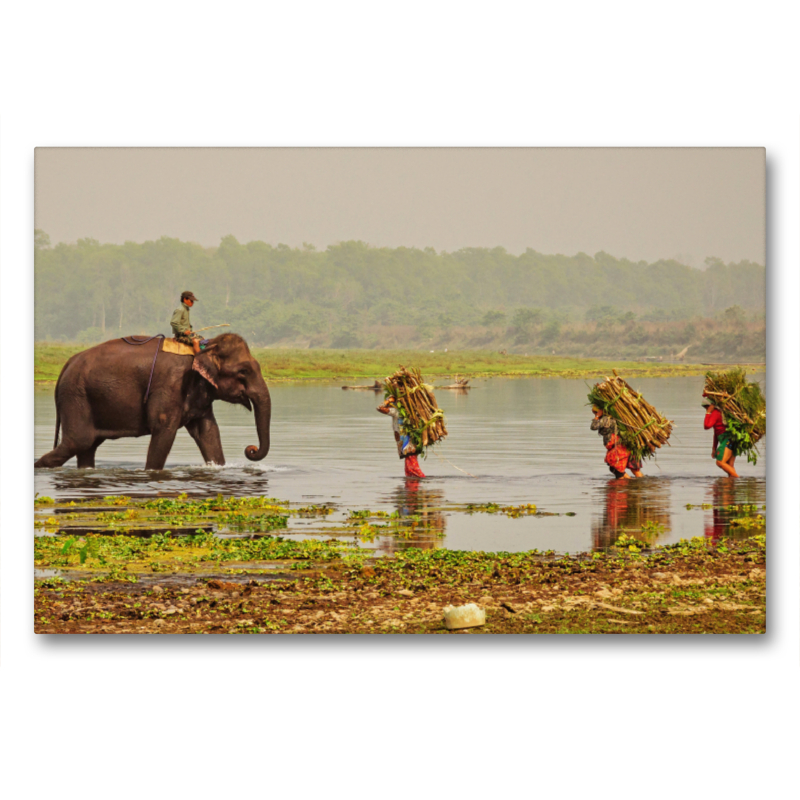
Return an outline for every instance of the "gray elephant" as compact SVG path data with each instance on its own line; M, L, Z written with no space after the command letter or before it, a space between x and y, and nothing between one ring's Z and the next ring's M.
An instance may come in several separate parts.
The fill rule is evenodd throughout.
M78 467L94 467L97 448L106 440L151 435L145 469L163 469L178 430L184 426L197 444L205 462L221 465L225 463L218 426L213 413L213 402L219 399L254 410L259 445L246 447L245 454L250 461L261 460L268 454L270 442L271 398L259 366L241 336L229 333L215 337L199 355L193 356L159 352L153 368L155 351L162 346L158 338L136 347L121 339L108 341L72 356L60 372L55 392L57 414L54 449L37 460L34 467L59 467L76 455ZM59 427L63 434L59 443Z

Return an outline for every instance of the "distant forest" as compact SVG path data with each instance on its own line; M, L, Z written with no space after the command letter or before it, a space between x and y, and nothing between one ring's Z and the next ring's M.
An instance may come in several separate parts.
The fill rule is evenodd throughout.
M340 242L320 251L309 245L297 248L254 241L244 244L229 235L215 248L164 237L157 241L111 245L88 239L52 246L45 231L35 231L35 339L89 343L131 333L169 333L169 320L183 290L192 290L200 300L191 313L195 327L228 322L254 346L289 344L296 346L348 348L462 346L550 352L552 348L578 355L659 355L689 345L711 357L759 357L764 352L765 267L751 262L729 263L707 258L703 271L673 261L633 262L606 254L545 255L530 249L516 257L502 248L467 248L451 253L411 248L377 248L358 241ZM751 337L744 348L737 333Z

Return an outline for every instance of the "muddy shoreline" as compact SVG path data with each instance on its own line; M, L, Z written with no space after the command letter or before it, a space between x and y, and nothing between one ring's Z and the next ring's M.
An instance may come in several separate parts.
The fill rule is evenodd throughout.
M375 509L339 509L341 520L333 520L334 504L302 505L271 497L137 497L115 495L75 501L39 497L34 501L35 631L39 633L444 633L443 608L474 602L486 611L487 624L461 633L764 633L766 625L766 557L765 506L743 504L719 507L730 521L725 534L655 547L647 523L615 537L611 546L589 553L557 555L554 551L488 552L448 549L437 546L437 514L405 516ZM530 504L514 506L486 503L447 506L452 514L557 517ZM380 534L390 536L400 545L394 553L382 555L364 545ZM291 535L287 526L290 519L301 518L317 531L308 539ZM428 547L410 545L427 532Z
M35 632L59 634L91 633L250 634L283 633L449 633L459 635L489 633L764 633L766 629L765 536L761 535L712 547L699 539L655 550L651 555L620 551L577 558L548 558L539 553L497 554L436 550L410 550L368 562L363 555L338 557L322 565L304 563L297 572L288 561L267 580L263 570L233 569L238 575L212 577L163 575L133 582L127 580L46 578L35 582ZM481 627L449 632L443 626L443 607L476 601L487 613L487 624Z

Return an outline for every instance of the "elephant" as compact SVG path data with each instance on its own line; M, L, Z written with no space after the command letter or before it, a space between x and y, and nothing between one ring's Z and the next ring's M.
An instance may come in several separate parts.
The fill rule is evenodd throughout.
M213 402L219 399L254 410L259 445L246 447L245 456L252 461L262 460L269 452L270 441L271 397L258 363L252 356L244 338L227 332L211 340L200 354L193 356L159 352L153 367L154 356L162 341L157 338L136 347L121 339L110 340L71 356L61 371L54 391L57 412L54 449L37 460L34 468L59 467L76 455L78 468L94 467L97 448L106 440L151 435L145 468L149 470L163 469L178 430L184 426L197 444L206 463L220 465L225 463L218 426L213 413ZM63 426L63 434L59 444L59 430Z

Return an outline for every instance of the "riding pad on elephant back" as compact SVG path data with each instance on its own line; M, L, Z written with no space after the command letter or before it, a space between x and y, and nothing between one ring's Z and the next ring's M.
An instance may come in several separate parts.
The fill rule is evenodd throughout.
M170 338L164 338L162 346L162 352L171 353L181 355L194 355L194 351L192 347L177 341L177 340Z

